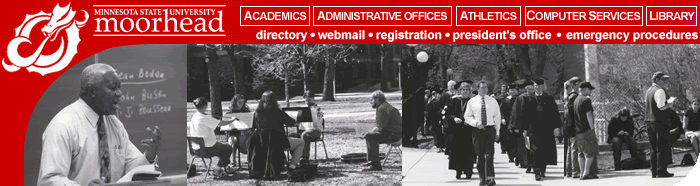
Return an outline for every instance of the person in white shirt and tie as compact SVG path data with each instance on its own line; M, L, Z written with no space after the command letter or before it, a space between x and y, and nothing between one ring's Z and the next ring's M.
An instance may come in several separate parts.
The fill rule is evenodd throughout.
M465 125L469 125L475 128L472 132L475 151L477 152L478 160L477 168L481 179L480 185L487 185L491 186L495 185L495 177L493 157L494 153L494 143L500 137L497 131L500 130L501 115L499 106L497 102L494 98L487 95L489 89L486 81L483 80L476 83L478 90L478 95L469 100L466 111L464 116L465 120Z
M130 140L128 134L120 120L115 115L119 107L118 103L122 94L120 87L121 83L115 70L109 65L97 63L88 66L81 72L79 99L66 107L56 114L44 131L42 138L42 151L39 178L37 185L101 185L105 183L114 183L132 169L142 165L153 164L156 160L162 136L160 129L156 126L154 130L146 129L153 138L141 140L141 145L147 150L142 154Z

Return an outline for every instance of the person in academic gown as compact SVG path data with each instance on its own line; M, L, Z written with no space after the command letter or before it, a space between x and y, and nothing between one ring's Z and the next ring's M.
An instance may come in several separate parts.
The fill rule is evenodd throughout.
M544 91L545 80L541 78L534 79L535 85L535 92L534 101L523 107L533 110L529 115L525 115L527 122L523 124L524 135L530 138L532 157L533 162L530 163L534 170L536 180L540 181L545 175L547 165L556 165L557 154L556 143L553 133L553 130L562 126L562 124L556 103L553 97Z
M449 151L449 169L456 171L456 178L460 179L462 174L466 174L466 179L471 179L473 172L474 160L476 155L472 141L472 127L464 124L464 115L467 103L469 101L471 90L471 81L464 81L455 86L458 91L459 95L456 95L449 99L446 105L445 116L443 123L447 132L446 136L449 142L447 143Z
M505 133L501 133L499 140L500 140L501 146L505 146L506 152L509 158L509 162L513 163L514 162L517 145L516 134L512 131L508 129L508 125L510 122L510 117L513 106L519 94L518 93L517 84L512 84L507 87L509 93L501 101L500 108L502 115L503 121L501 129L502 131L505 130Z
M517 98L514 104L510 115L511 119L508 128L515 133L517 146L515 155L516 157L515 164L521 168L528 168L528 173L530 173L529 167L528 154L529 150L525 147L525 139L523 135L523 130L526 128L523 128L524 123L528 122L529 117L524 117L527 115L531 115L532 109L527 108L523 107L530 102L534 101L534 87L532 82L524 80L521 85L522 89L526 89Z

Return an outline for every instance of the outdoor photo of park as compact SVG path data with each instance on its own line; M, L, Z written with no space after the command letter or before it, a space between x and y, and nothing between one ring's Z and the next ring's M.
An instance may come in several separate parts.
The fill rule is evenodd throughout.
M695 115L700 107L700 83L700 45L570 44L414 44L404 46L408 65L416 65L415 69L409 67L405 78L404 95L404 128L402 184L412 185L460 183L489 185L493 184L576 185L602 184L673 185L689 174L700 150L697 145L698 123ZM498 102L501 121L493 147L495 153L486 155L491 157L495 166L495 180L480 178L482 162L475 157L463 161L461 156L472 157L472 155L459 155L466 148L465 143L476 144L480 137L472 136L467 142L457 140L466 134L455 133L454 123L461 122L477 135L477 126L485 126L477 114L476 121L468 119L471 102L482 103L471 98L491 97ZM595 137L599 151L588 168L571 161L571 149L581 146L572 144L575 135L565 131L570 122L573 130L579 120L567 115L567 109L576 107L567 105L572 92L583 95L590 100L592 117L590 129ZM534 115L535 111L540 112L542 94L552 98L559 115ZM546 141L552 140L552 150L538 152L536 146L525 146L520 140L542 139L542 136L551 136ZM534 164L543 152L556 154L556 161L549 161L547 173ZM660 100L655 88L664 90L666 106L660 111L650 110L652 104ZM663 125L649 122L654 112L670 115ZM528 130L541 125L556 127L553 131ZM470 149L475 156L482 156L483 149ZM553 118L555 122L538 123L540 118ZM529 128L520 128L522 122L531 122ZM527 110L527 100L533 100L531 110ZM451 114L453 105L463 110ZM522 98L524 106L513 107ZM577 180L583 177L594 180L581 182ZM590 95L583 94L580 89L590 90ZM455 167L459 161L472 162ZM652 133L661 137L649 138ZM481 113L478 105L475 112Z
M188 141L187 147L188 165L188 185L400 185L401 155L401 139L402 88L399 74L402 60L402 45L362 44L275 44L268 45L246 44L189 44L188 49L187 109Z

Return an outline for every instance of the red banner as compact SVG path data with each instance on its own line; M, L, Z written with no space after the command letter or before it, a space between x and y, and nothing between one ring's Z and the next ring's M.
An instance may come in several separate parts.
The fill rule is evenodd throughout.
M399 1L353 2L316 0L308 1L143 1L139 0L111 1L61 1L32 2L18 1L4 2L1 12L4 24L0 30L0 48L3 68L0 72L2 79L2 97L8 101L2 115L9 119L5 126L11 141L5 144L8 152L23 151L26 130L40 130L27 125L38 100L55 79L75 64L101 51L118 46L148 44L244 43L249 44L324 44L328 43L361 44L590 44L698 44L697 1L674 2L564 1L434 1ZM5 153L2 157L13 170L5 172L6 183L13 185L34 184L23 181L23 161L22 153Z

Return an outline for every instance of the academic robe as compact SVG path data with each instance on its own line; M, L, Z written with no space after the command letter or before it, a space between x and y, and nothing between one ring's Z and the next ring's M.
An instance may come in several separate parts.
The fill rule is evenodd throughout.
M460 97L453 97L446 103L445 118L442 123L446 128L446 151L449 150L449 152L445 152L449 155L449 169L457 170L461 170L466 167L470 172L473 165L473 160L476 155L472 141L472 129L474 128L463 123L455 123L454 119L459 118L464 122L464 115L467 103L469 99L464 99Z
M501 101L500 108L501 113L502 117L505 121L505 126L502 125L501 130L506 132L501 132L499 140L501 141L501 145L506 147L509 158L515 156L515 152L517 147L517 134L510 131L508 127L511 122L511 115L512 109L514 104L517 99L518 95L510 96L506 97Z
M533 109L526 107L533 104L531 102L535 102L534 96L534 92L532 95L525 93L518 96L513 105L511 112L511 116L510 122L508 126L509 130L514 130L518 129L518 135L516 135L516 140L517 146L516 153L516 157L526 158L521 160L521 164L523 163L527 164L525 161L527 156L528 150L525 145L525 139L521 131L529 128L525 128L530 126L525 123L529 123L531 121L527 121L532 118L524 116L532 115Z
M533 96L534 100L524 107L533 110L530 114L525 116L528 122L523 124L523 128L528 130L528 135L530 138L530 143L537 148L533 152L533 156L534 164L539 165L556 165L557 161L556 142L553 134L553 130L562 126L562 124L556 103L553 97L546 93L539 96ZM542 109L538 109L539 106Z

